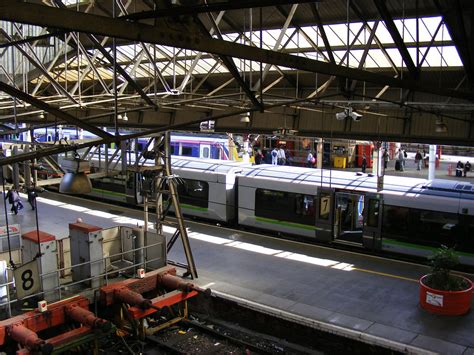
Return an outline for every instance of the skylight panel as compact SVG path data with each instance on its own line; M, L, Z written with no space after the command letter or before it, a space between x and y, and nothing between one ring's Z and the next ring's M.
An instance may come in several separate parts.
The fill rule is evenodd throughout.
M399 52L397 48L387 48L386 51L392 60L398 68L403 67L401 66L406 67L405 63L404 63L400 53Z
M380 42L384 44L387 44L394 43L394 42L389 32L386 27L385 23L383 22L381 22L377 27L376 31L376 35Z
M453 67L462 67L463 65L455 46L447 46L443 47L439 47L431 48L426 58L425 63L423 63L423 68L428 66L433 67L441 67L439 66L446 67L446 66ZM425 52L426 48L423 48L423 53ZM443 61L441 58L441 52L443 56Z
M338 24L336 25L332 25L324 26L327 38L330 45L331 46L337 46L346 45L345 40L346 42L347 34L347 26L344 24Z
M435 38L436 41L451 41L452 39L448 30L445 24L443 24L442 27Z

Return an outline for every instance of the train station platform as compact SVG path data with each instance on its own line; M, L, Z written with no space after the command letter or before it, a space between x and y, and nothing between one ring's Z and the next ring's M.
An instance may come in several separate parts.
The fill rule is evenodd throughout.
M402 352L422 354L434 353L447 354L474 354L474 311L460 317L446 317L429 314L418 306L418 279L427 272L427 267L420 265L296 242L187 221L190 240L199 276L197 283L210 288L221 295L295 320L308 323L317 328L375 343ZM38 200L39 228L61 238L68 236L68 224L80 217L84 222L106 228L118 225L135 226L142 223L143 214L139 211L63 195L44 193ZM23 233L36 228L34 212L25 203L25 208L17 215L8 214L9 223L20 223ZM171 260L186 262L178 240L168 256ZM5 224L5 213L1 208L0 226ZM172 235L174 229L166 226L165 231L168 237ZM466 275L472 279L474 275Z

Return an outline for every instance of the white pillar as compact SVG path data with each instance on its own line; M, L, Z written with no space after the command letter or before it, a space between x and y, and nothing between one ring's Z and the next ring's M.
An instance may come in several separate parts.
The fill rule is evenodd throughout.
M322 169L323 159L323 146L324 148L323 138L322 140L321 138L317 140L316 159L317 168L320 169Z
M381 176L383 175L383 171L382 166L383 166L382 149L380 148L374 147L373 154L373 158L372 173L376 176ZM368 160L371 157L367 157Z
M429 148L429 165L428 178L429 180L433 180L435 179L436 155L436 150L437 146L435 145L430 145Z
M248 135L244 135L243 140L243 150L242 161L245 163L249 163L249 142Z

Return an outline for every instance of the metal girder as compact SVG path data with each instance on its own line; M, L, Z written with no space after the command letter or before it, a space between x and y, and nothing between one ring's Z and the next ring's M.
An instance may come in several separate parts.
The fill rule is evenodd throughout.
M329 57L330 62L334 64L336 63L335 60L330 44L320 17L319 12L315 4L313 2L310 6L311 10L316 21L317 26L324 43L326 49Z
M16 45L20 45L25 43L34 42L39 40L48 38L64 34L67 31L57 31L53 32L41 35L30 37L24 39L13 41L8 42L10 43L0 44L0 48L5 48Z
M242 89L250 100L254 106L258 107L263 111L263 106L261 102L257 100L254 94L249 87L242 78L234 62L230 58L226 56L220 55L220 57L223 63ZM222 35L219 30L218 25L214 18L212 14L208 14L210 20L213 27L214 31L218 38L222 40ZM198 22L209 37L211 37L211 34L207 32L207 30L200 19Z
M430 86L423 86L419 81L407 79L398 79L372 72L356 69L315 60L234 43L222 40L205 38L197 34L188 34L169 28L157 27L89 14L28 3L17 2L12 6L10 2L5 0L0 0L0 20L14 21L102 35L176 47L224 55L293 68L310 72L320 73L375 83L381 85L388 85L442 96L453 97L474 101L474 92L458 91Z
M449 33L455 44L457 50L462 61L466 73L472 86L474 82L474 47L472 43L472 38L466 33L466 29L463 18L465 14L458 0L450 0L442 5L439 0L434 0L435 5L441 14L446 25L449 31ZM468 16L470 15L471 23L468 24L471 28L471 36L474 32L473 25L474 10L470 9L470 13L466 11Z
M399 32L386 5L385 0L374 0L375 5L377 8L385 24L401 55L407 67L412 78L415 79L419 77L419 68L415 64L409 53L404 41Z
M302 3L314 2L314 0L238 0L240 1L232 0L213 3L208 3L200 5L188 6L178 6L162 9L131 14L121 17L127 19L138 20L152 18L167 17L174 16L191 15L208 12L216 12L230 10L242 9L280 5Z
M30 48L31 56L26 50L22 48L22 46L18 44L14 45L35 67L41 71L44 76L48 79L53 87L57 90L58 94L62 94L69 98L74 103L78 104L78 102L70 95L68 91L59 84L56 81L49 73L40 61L31 47L29 43L24 43ZM0 31L9 41L13 40L7 32L0 28Z
M106 132L94 126L80 120L61 110L57 109L38 99L7 84L0 82L0 90L10 95L15 98L28 103L65 121L69 123L85 129L86 130L100 137L105 138L113 138L113 136Z
M157 106L146 94L142 89L130 76L121 66L117 65L116 69L124 78L128 83L134 87L134 88L147 103L152 106ZM114 59L109 53L99 42L94 36L86 32L87 36L91 41L94 45L96 49L98 49L105 58L111 63L113 63ZM66 8L65 7L61 0L55 0L55 3L62 9Z

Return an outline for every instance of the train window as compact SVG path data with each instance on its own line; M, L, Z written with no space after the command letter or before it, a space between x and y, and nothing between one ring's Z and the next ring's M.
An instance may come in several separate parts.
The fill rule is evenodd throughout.
M384 236L412 243L437 247L441 245L455 246L460 238L459 234L462 234L457 214L407 208L408 207L388 206L384 206L382 232Z
M192 156L192 147L187 147L183 146L181 151L181 155L184 156Z
M202 150L202 157L205 158L210 158L210 148L208 147L203 147Z
M176 148L175 144L170 144L170 153L171 155L175 155L177 154L176 152Z
M314 225L315 221L314 196L287 192L267 190L265 189L257 189L255 199L255 215L258 217L263 217L308 225Z
M203 181L187 179L183 179L184 183L179 184L177 185L180 202L184 204L187 204L198 207L206 208L208 207L209 191L209 186L207 182Z
M378 225L379 211L380 201L377 199L370 199L369 202L368 207L367 226L370 227L377 227Z
M320 196L319 217L318 216L319 219L328 220L330 216L331 200L331 194L327 193L321 193Z

